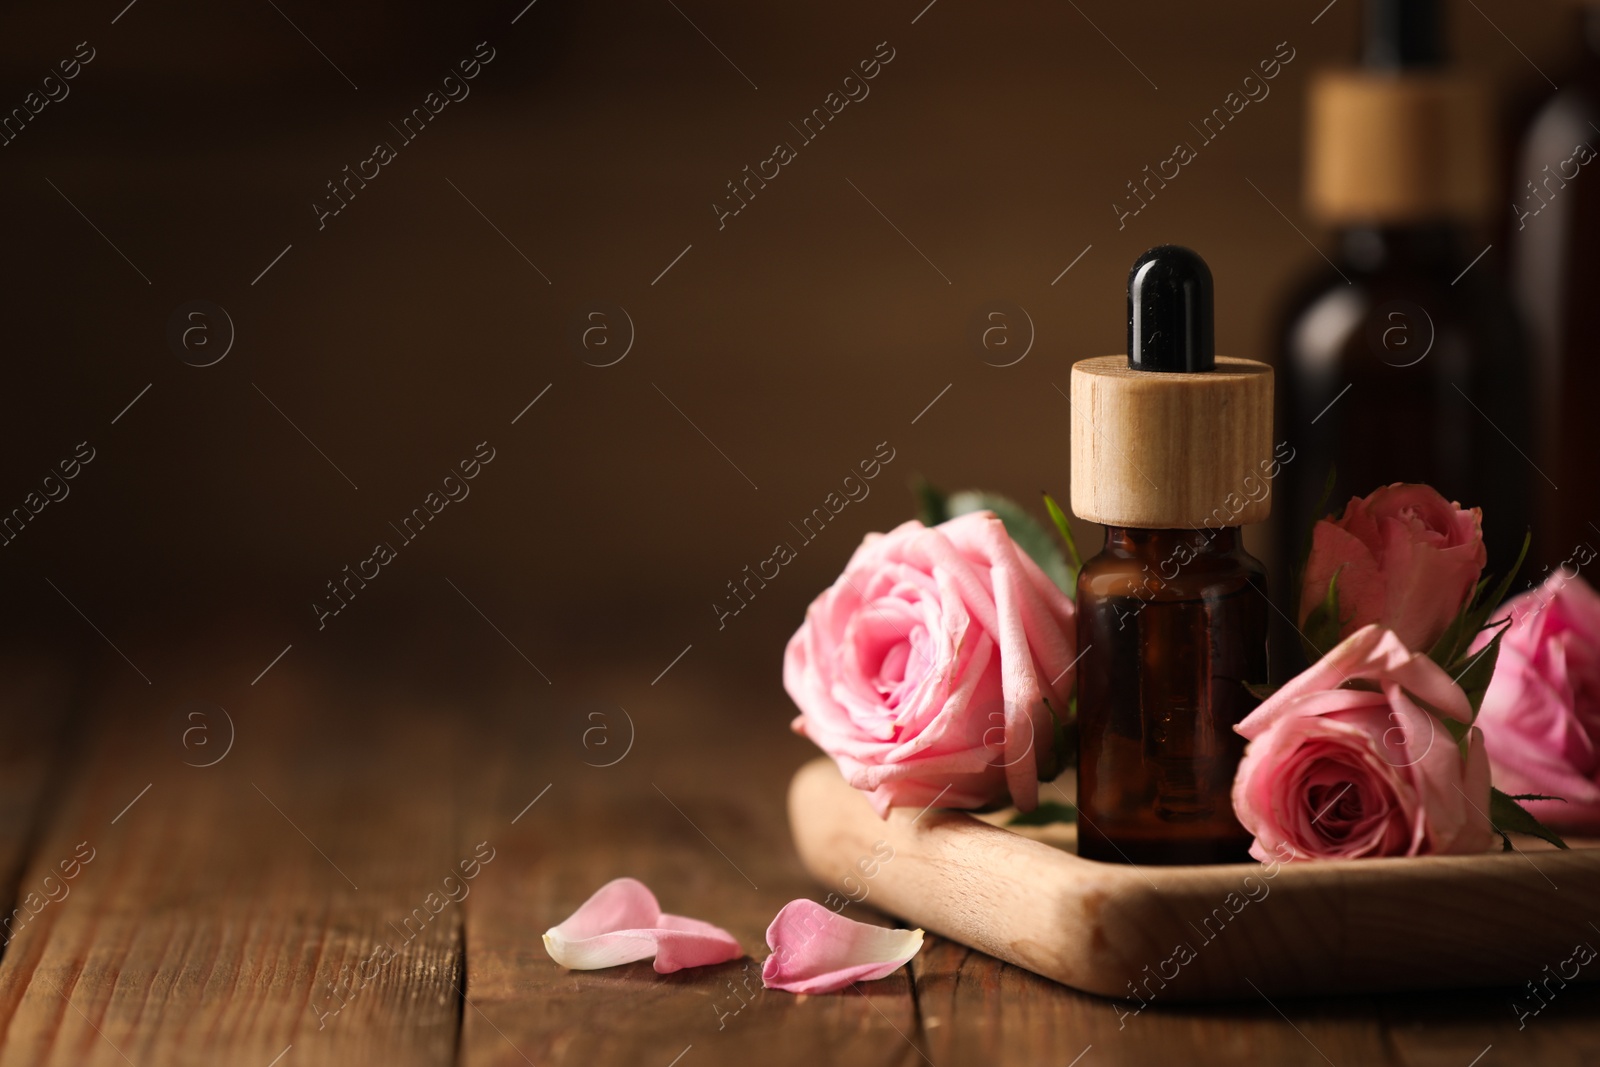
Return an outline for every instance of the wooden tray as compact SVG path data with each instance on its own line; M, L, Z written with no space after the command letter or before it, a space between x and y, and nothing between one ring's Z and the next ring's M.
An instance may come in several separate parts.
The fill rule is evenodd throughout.
M1574 970L1576 947L1600 943L1600 847L1472 855L1268 865L1137 867L1087 861L1074 855L1075 837L1066 826L1026 835L957 811L896 809L883 821L824 757L802 767L789 788L790 821L798 853L811 874L835 892L1054 980L1089 992L1156 1003L1237 997L1539 983ZM1600 978L1600 960L1578 967L1577 980Z

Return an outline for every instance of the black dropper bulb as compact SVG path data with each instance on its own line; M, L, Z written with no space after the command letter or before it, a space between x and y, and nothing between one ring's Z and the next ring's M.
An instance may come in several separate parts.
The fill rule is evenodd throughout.
M1175 245L1161 245L1144 252L1133 264L1128 281L1128 364L1132 369L1163 372L1202 372L1214 369L1213 287L1211 274L1203 259L1190 249Z

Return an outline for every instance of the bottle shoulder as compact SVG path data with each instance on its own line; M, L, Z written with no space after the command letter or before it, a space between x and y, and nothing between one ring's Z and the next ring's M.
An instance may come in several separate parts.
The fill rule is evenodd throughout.
M1363 270L1353 265L1341 265L1344 276L1329 271L1294 291L1279 322L1279 349L1289 373L1326 373L1357 358L1377 372L1387 367L1403 370L1420 362L1417 352L1448 350L1470 360L1518 360L1525 346L1521 322L1508 287L1490 264L1462 261L1452 278L1446 270L1417 270L1398 267Z
M1131 596L1143 599L1174 600L1229 595L1248 584L1263 585L1267 576L1264 564L1239 546L1224 552L1207 551L1203 533L1190 538L1161 545L1154 550L1131 552L1110 547L1086 561L1078 576L1077 590L1080 601Z

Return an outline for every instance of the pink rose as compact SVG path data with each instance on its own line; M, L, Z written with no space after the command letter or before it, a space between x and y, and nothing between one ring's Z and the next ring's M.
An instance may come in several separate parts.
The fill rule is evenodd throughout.
M1062 715L1073 683L1074 605L1008 536L1000 520L989 512L974 512L930 528L912 520L885 534L868 534L837 581L814 601L786 650L783 684L801 712L793 727L835 758L845 778L868 796L881 816L894 806L984 807L1009 798L1025 811L1035 807L1040 770L1053 771L1053 721L1045 702Z
M1323 601L1335 570L1339 573L1338 596L1342 638L1373 622L1393 631L1408 648L1425 651L1439 639L1471 594L1486 562L1479 509L1463 510L1427 485L1397 483L1378 489L1365 498L1352 498L1339 520L1321 519L1314 526L1312 547L1303 578L1299 618L1302 625L1315 606Z
M1494 672L1478 718L1490 743L1496 784L1507 793L1537 793L1561 797L1566 801L1524 802L1529 811L1546 824L1581 833L1600 833L1600 597L1584 579L1558 571L1539 587L1512 599L1496 612L1497 619L1513 619L1502 640ZM1486 631L1473 647L1482 648L1490 635Z
M1233 785L1234 813L1255 837L1250 854L1264 863L1272 858L1314 859L1477 852L1488 848L1494 837L1489 821L1490 773L1482 732L1471 726L1465 758L1447 728L1420 704L1465 725L1473 716L1467 696L1451 677L1424 654L1410 652L1394 633L1372 624L1356 632L1255 709L1235 728L1250 741Z

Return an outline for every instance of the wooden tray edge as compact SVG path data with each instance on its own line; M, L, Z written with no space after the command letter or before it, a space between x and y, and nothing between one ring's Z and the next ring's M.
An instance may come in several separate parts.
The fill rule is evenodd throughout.
M845 783L830 760L822 757L801 767L790 785L789 812L796 848L809 873L834 891L1069 986L1104 995L1171 1000L1519 984L1566 959L1581 941L1600 943L1600 930L1586 924L1591 902L1600 898L1600 849L1290 864L1151 868L1097 863L979 820L963 812L896 810L880 820L862 795Z

